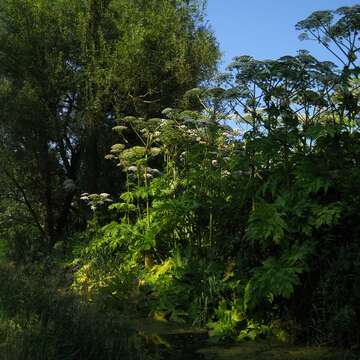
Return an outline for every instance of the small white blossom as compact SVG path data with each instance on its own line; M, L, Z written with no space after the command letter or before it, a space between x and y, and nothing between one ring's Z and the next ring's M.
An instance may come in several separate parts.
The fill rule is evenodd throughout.
M128 129L126 126L119 125L112 128L113 131L121 132Z
M113 155L109 154L104 157L106 160L111 160L117 158Z
M135 166L129 166L127 169L127 171L132 172L137 172L138 168Z
M111 153L116 154L122 152L124 150L125 146L124 144L115 144L111 146Z
M162 174L162 172L161 171L157 169L153 169L149 167L147 169L148 173L149 173L156 176L161 176Z
M156 176L162 176L163 174L160 170L156 169L152 169L151 173Z

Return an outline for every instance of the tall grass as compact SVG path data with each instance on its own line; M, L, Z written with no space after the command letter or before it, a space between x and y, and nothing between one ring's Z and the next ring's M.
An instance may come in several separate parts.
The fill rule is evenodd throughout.
M36 269L37 266L25 267L20 269L10 265L0 265L0 358L6 360L66 360L77 359L81 360L122 359L144 359L146 355L143 351L141 341L129 327L122 314L106 311L100 302L84 303L80 298L61 287L64 280L61 275L56 275L48 269ZM43 270L48 270L47 274Z

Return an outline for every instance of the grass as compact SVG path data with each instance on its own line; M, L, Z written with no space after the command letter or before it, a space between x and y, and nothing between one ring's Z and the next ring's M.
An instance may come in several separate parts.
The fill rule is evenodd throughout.
M205 357L206 360L239 360L237 359L246 360L357 360L360 358L352 353L327 347L315 347L288 345L281 343L266 341L250 341L232 346L213 346L204 348L198 351Z

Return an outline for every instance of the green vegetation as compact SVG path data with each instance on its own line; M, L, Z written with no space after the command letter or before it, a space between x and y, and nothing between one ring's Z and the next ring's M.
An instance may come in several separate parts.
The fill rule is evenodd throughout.
M323 344L355 350L360 344L360 218L359 50L360 6L344 7L334 11L317 11L296 25L302 39L317 40L338 62L319 61L306 51L264 62L245 55L235 58L224 75L215 73L219 52L212 32L205 26L203 1L137 0L89 0L85 1L4 0L0 5L0 351L9 359L79 359L158 358L171 346L157 334L146 335L136 321L147 318L206 329L211 344L259 341L229 349L239 356L317 359L346 356L327 349L305 349L288 345L292 343ZM203 352L211 357L215 347ZM278 341L288 344L279 350ZM222 352L224 359L235 355Z
M14 265L1 266L0 271L1 288L0 293L0 344L1 358L7 359L112 359L125 357L129 359L146 359L147 352L141 341L129 327L126 320L119 312L106 310L100 303L84 303L74 294L69 293L66 289L69 282L65 273L61 274L54 264L34 263L20 269L15 269Z
M225 349L222 347L211 347L200 351L200 353L204 355L206 360L218 359L221 360L234 360L238 359L251 360L255 359L264 360L268 359L281 360L330 360L357 359L350 354L323 347L306 348L298 346L284 346L284 344L269 343L262 341L258 341L256 342L248 342L244 344L235 346L230 346Z

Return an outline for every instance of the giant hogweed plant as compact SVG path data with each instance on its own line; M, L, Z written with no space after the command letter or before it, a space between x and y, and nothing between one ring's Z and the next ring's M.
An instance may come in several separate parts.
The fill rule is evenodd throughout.
M192 247L194 256L227 257L221 252L224 247L223 238L236 232L236 220L230 216L231 211L238 207L244 196L237 190L240 173L238 156L242 151L236 131L231 128L220 124L219 118L211 111L200 112L165 109L163 119L147 119L127 117L113 130L118 133L121 142L112 146L111 151L107 158L112 159L124 171L126 179L126 191L108 207L113 212L114 221L102 228L99 234L86 249L87 255L106 254L110 259L120 258L128 259L123 263L148 267L166 260L174 248ZM127 139L127 131L137 135L139 145L129 146ZM227 225L230 227L224 232Z
M326 169L315 168L310 164L318 156L320 141L312 143L307 139L303 140L299 120L291 122L288 118L285 128L283 121L274 122L270 132L257 131L253 126L240 138L233 129L220 124L219 117L212 111L197 112L166 109L162 119L125 118L113 130L119 134L121 142L112 146L109 158L117 162L126 175L126 191L108 207L114 214L114 221L102 228L98 237L85 249L92 259L98 259L100 254L106 254L107 261L121 268L109 271L116 274L114 282L112 275L106 277L105 286L109 286L116 295L121 274L135 272L137 277L145 277L154 290L157 284L164 290L159 294L160 308L164 310L164 302L173 287L178 289L177 294L189 291L188 287L168 280L176 273L173 266L167 267L174 249L191 249L192 256L212 262L226 262L234 256L237 263L236 276L247 279L247 284L240 292L243 297L243 313L252 313L257 306L266 302L271 307L279 297L290 298L301 281L301 274L307 270L307 262L316 247L312 233L324 226L331 226L339 221L341 210L341 202L319 203L318 194L327 192L333 181L327 176ZM307 128L305 137L320 139L332 134L332 125L317 123ZM139 145L129 147L127 132L136 133ZM216 89L217 93L225 99L229 90ZM209 311L207 317L217 319L216 313ZM155 268L147 276L143 268ZM165 273L158 277L157 268L161 273L165 265ZM229 301L234 301L233 296L223 295ZM182 314L188 314L184 308L180 306ZM172 318L180 317L177 312ZM165 303L173 305L173 300ZM192 91L198 94L200 89Z
M277 60L261 61L245 56L237 57L229 68L230 72L222 77L223 87L210 90L195 89L190 92L205 109L200 112L165 109L163 119L125 118L115 129L123 140L112 148L111 156L125 172L127 190L110 206L114 214L114 221L103 228L99 237L87 247L92 255L105 251L110 259L122 259L122 265L142 276L144 266L152 269L156 281L149 281L154 287L163 277L167 295L176 284L169 279L179 276L171 259L174 249L190 249L193 258L212 263L235 262L233 277L240 281L238 291L219 290L217 298L207 316L216 322L224 320L228 329L238 322L214 309L229 309L235 293L242 300L241 311L249 319L263 308L271 315L262 317L277 316L297 300L294 296L314 263L314 254L321 253L327 234L338 226L347 213L346 203L354 204L350 198L344 173L348 173L352 182L356 179L357 150L353 144L358 142L358 117L357 71L341 72L330 62L320 62L305 51L301 51L295 56L286 56ZM243 136L235 136L233 129L219 125L224 112L245 125ZM313 27L321 26L324 14L316 14L314 22L299 24L305 31L313 31ZM136 146L129 146L127 132L135 133L139 141ZM179 295L191 290L185 285L178 294L180 299L190 299ZM208 107L209 94L216 97L212 108ZM226 305L218 305L222 297ZM352 67L357 59L350 58Z
M120 151L116 154L118 163L126 173L128 191L121 195L121 202L111 205L111 209L121 211L131 226L145 222L144 236L151 240L147 250L152 249L159 260L172 248L187 241L199 249L212 245L216 224L217 203L232 192L225 188L231 180L226 182L226 178L232 179L231 170L236 145L230 138L236 138L232 129L221 125L216 120L210 119L208 115L191 111L177 111L167 108L163 113L169 117L162 119L145 120L126 117L125 122L137 135L144 146L140 147L122 148L126 145L115 145L112 149L119 147ZM132 217L127 209L132 209L136 212ZM120 131L126 131L123 126Z

